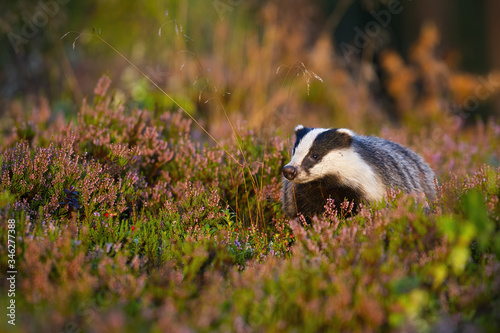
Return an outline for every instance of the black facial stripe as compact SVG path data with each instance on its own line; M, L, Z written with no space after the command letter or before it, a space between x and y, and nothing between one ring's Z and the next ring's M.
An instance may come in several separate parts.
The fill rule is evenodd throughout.
M321 159L315 160L309 157L311 156L307 155L306 155L303 160L301 164L303 171L307 173L309 176L310 172L309 170L315 166L315 165L321 161Z
M310 150L322 157L332 150L343 149L350 148L352 141L352 137L348 133L340 132L336 129L331 129L326 131L319 134L314 141Z
M333 150L339 150L346 149L350 147L352 143L352 138L349 134L342 132L337 131L337 129L331 129L326 131L319 134L314 140L309 152L310 156L317 155L319 161L328 153Z
M299 130L295 132L296 137L296 141L293 148L292 155L295 154L295 151L297 147L302 139L308 132L312 130L312 128L311 128L304 127Z

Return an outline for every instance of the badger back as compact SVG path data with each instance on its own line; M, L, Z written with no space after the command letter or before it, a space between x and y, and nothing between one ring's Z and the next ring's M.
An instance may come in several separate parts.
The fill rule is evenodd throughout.
M433 200L436 194L436 190L435 185L436 181L436 177L433 171L421 156L397 143L376 137L358 136L353 142L353 148L371 167L383 181L386 187L395 188L399 189L407 193L424 193L428 199Z

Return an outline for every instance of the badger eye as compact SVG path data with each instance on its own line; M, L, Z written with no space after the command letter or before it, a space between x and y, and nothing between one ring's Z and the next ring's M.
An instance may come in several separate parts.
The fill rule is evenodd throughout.
M312 155L312 158L316 160L318 159L318 155L317 154L313 154L315 155Z

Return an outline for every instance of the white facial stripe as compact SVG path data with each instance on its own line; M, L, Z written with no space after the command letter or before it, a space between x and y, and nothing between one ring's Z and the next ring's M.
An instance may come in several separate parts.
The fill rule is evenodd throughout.
M386 192L385 187L373 170L357 155L351 147L350 149L336 150L331 152L324 156L321 162L309 170L310 174L304 182L311 181L327 174L337 175L344 184L352 188L362 190L366 195L366 199L370 201L377 201L382 199Z
M291 162L287 165L297 166L301 165L304 158L308 153L315 139L319 134L328 130L323 128L315 128L306 134L302 139L299 144L296 148L295 153L292 157Z

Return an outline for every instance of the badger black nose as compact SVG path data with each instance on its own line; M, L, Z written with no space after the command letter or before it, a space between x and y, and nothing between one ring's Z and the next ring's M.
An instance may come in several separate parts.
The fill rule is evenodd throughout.
M292 166L285 166L283 169L282 174L283 172L283 176L289 180L293 180L296 177L297 173L297 169Z

